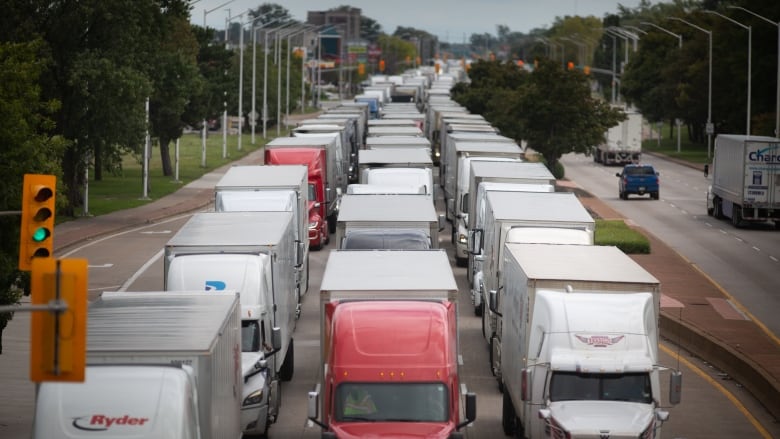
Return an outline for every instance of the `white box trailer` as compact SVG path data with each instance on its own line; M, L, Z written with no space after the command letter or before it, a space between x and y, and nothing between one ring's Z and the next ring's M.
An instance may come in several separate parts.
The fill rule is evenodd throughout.
M668 412L662 409L658 356L660 289L658 280L616 247L537 244L507 244L502 263L505 289L497 303L495 293L491 297L491 307L497 306L505 324L494 344L500 359L499 375L504 389L502 423L505 434L517 434L521 437L547 437L550 432L557 437L660 437L660 424L668 418ZM670 402L679 402L681 375L674 375L671 381Z
M291 212L205 212L196 214L165 244L164 267L165 290L199 289L211 291L230 289L240 292L242 307L242 320L257 326L269 335L271 328L278 327L281 333L281 351L272 358L271 380L289 381L293 377L294 367L293 332L299 310L299 300L295 283L295 271L302 263L303 245L295 242Z
M473 283L479 289L472 292L472 297L480 296L474 303L486 304L491 291L501 291L503 284L500 269L500 264L504 257L504 243L540 243L592 245L594 241L595 221L579 201L573 193L508 192L496 191L487 193L487 203L483 229L476 229L469 232L468 250L474 257L475 272ZM500 318L490 309L482 309L483 334L489 343L498 333L497 328Z
M423 133L421 129L416 126L369 126L368 131L368 137L393 136L403 136L422 137Z
M469 181L463 185L459 184L456 206L457 227L458 242L460 242L460 236L468 237L468 231L474 229L477 216L476 212L484 212L486 191L481 192L482 198L478 198L480 185L490 182L529 185L536 185L536 187L525 187L528 191L539 192L554 192L555 178L543 163L535 162L484 161L471 161L468 175L462 176ZM468 279L472 281L473 267L473 255L469 254L468 259L469 270L467 271ZM517 190L522 190L525 188L518 185Z
M296 242L304 243L303 264L298 268L297 281L301 296L308 291L309 281L308 277L309 249L308 228L309 224L308 169L306 165L286 165L268 166L249 165L245 166L232 166L215 185L215 212L240 211L288 211L293 213L293 218Z
M341 150L340 154L343 165L347 171L347 176L349 180L354 175L355 169L356 156L352 152L356 145L355 134L350 124L342 123L332 120L312 119L300 122L298 126L292 130L291 135L295 137L304 137L335 136L337 139L337 145Z
M40 385L37 396L33 438L67 437L72 438L129 437L192 439L235 439L241 437L240 416L243 383L240 359L241 335L239 300L234 292L209 293L201 292L145 292L105 293L89 305L86 382L80 383L47 382Z
M336 234L338 249L372 249L417 250L439 248L439 232L443 227L443 219L437 214L431 197L416 195L344 195L342 209L339 215Z
M424 148L428 149L430 155L431 144L429 140L423 137L401 136L382 136L378 137L370 137L366 139L366 149L395 148Z
M444 190L444 197L448 220L455 221L455 202L457 194L457 184L460 178L460 174L468 175L469 171L468 166L471 158L480 157L492 157L498 159L511 159L515 161L522 161L523 151L512 139L503 136L486 134L481 138L472 132L449 137L451 146L444 146L450 148L446 156L446 160L442 162L440 169L442 169L441 179Z
M445 170L449 162L458 163L451 157L454 153L455 145L456 142L488 142L515 143L513 139L501 135L496 132L453 132L445 133L445 137L441 138L441 145L440 152L441 162L439 168L440 185L445 186Z
M619 164L639 163L641 159L642 143L643 118L641 114L632 110L625 111L627 119L608 129L605 135L604 142L593 148L593 158L595 162L608 165Z
M426 149L422 148L382 148L360 151L358 159L359 167L359 179L360 183L367 183L368 177L368 173L373 169L404 168L433 169L433 164L430 155ZM433 189L432 180L430 189Z
M719 219L730 218L735 228L749 222L763 222L772 219L776 228L780 228L780 139L772 137L720 134L716 137L712 168L712 183L708 191L707 213Z

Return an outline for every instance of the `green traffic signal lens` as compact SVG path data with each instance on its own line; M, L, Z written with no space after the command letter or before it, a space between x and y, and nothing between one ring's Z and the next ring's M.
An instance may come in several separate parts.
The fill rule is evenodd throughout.
M39 227L34 231L32 235L32 239L33 241L38 243L43 241L48 238L51 234L50 232L47 228L43 227Z

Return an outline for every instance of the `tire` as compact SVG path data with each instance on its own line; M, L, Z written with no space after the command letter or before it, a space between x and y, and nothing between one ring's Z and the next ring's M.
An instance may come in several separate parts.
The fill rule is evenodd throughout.
M489 359L489 367L493 376L495 376L495 374L493 366L493 338L491 334L488 346L489 350L488 361Z
M713 217L717 219L723 219L724 217L722 210L722 203L719 197L714 197L713 202L713 208L714 212L713 213Z
M487 340L486 327L486 323L487 315L486 317L487 312L483 309L483 311L481 315L481 326L483 338L485 340ZM492 357L491 359L491 367L492 365ZM484 302L483 305L484 307Z
M651 194L651 198L655 200L659 200L660 195L659 191L657 191L652 193Z
M714 216L714 208L707 208L707 215L711 217Z
M516 413L508 392L504 392L502 400L502 415L501 420L503 432L507 436L512 436L516 434L518 425Z
M281 367L279 371L279 376L281 380L287 382L292 380L294 373L294 339L291 339L288 348L285 358L284 362Z
M480 303L480 305L476 306L475 305L474 312L475 316L481 316L483 315L483 311L484 303Z
M463 258L456 256L455 257L455 261L457 266L460 267L467 267L468 265L468 258Z
M337 214L335 214L328 218L328 231L331 235L332 234L336 232L337 220Z
M739 206L735 204L732 209L732 218L731 216L732 225L736 228L740 228L742 223L742 214L741 210L742 210L741 206Z

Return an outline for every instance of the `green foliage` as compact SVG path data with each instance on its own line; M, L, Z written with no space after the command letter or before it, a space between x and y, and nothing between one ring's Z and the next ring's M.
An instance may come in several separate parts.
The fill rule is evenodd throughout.
M414 60L417 54L416 48L414 44L397 36L381 35L378 39L378 43L382 49L382 55L386 65L385 74L396 74L403 71L411 66L411 62L407 62L406 59Z
M616 246L622 251L627 254L649 254L651 251L649 240L642 234L638 231L627 226L623 220L610 220L596 219L596 225L594 239L595 245L612 246Z

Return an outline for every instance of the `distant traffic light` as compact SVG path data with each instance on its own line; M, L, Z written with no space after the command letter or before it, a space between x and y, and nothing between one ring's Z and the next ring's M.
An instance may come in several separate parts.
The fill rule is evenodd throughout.
M33 258L49 258L53 252L53 238L55 211L55 195L56 179L55 175L24 174L22 202L22 214L20 231L19 270L30 271Z
M380 72L384 72L385 68L385 62L384 60L380 60L379 63L379 68Z
M583 67L583 71L585 75L589 75L590 73L590 66L587 65Z
M364 75L365 73L365 64L363 63L359 63L358 66L358 74L360 75Z
M570 60L567 64L568 71L569 70L573 70L574 68L574 63L571 61Z
M31 317L30 356L30 379L35 382L48 381L84 381L86 354L88 265L86 259L35 258L31 265L31 305L50 306L49 310L36 310Z

